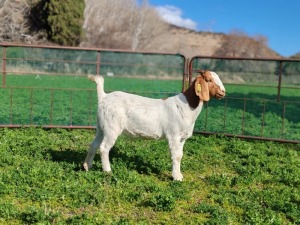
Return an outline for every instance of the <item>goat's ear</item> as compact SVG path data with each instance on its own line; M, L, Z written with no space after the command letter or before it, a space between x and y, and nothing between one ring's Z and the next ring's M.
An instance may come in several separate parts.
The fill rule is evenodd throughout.
M206 71L204 70L198 70L197 72L201 75L205 74Z
M196 95L201 99L199 100L205 101L209 101L210 98L209 93L208 83L206 82L202 76L198 76L196 79L194 86L195 84L195 91Z

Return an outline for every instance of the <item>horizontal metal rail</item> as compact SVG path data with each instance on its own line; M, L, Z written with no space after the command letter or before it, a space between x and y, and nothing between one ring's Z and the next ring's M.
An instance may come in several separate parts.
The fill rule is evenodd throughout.
M300 144L300 140L289 140L277 138L269 138L258 136L241 135L225 133L214 132L202 131L195 131L193 132L197 134L210 135L216 135L229 137L238 138L253 140L273 141L275 142L288 143Z

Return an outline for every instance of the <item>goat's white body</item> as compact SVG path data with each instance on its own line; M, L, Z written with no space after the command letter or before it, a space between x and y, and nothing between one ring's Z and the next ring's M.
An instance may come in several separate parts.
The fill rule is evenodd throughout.
M191 136L193 131L194 124L202 108L202 104L197 108L192 110L188 104L186 98L182 93L164 100L160 99L153 99L126 93L122 92L113 92L106 95L99 101L98 112L98 120L101 130L105 133L118 136L122 133L134 136L138 136L155 139L164 138L170 139L170 138L183 140Z
M173 164L172 173L174 180L182 180L183 177L180 170L180 165L183 154L183 146L186 139L192 136L194 125L203 105L203 101L198 100L199 103L196 108L191 107L186 96L182 93L166 99L153 99L122 92L118 91L106 94L103 88L104 81L102 76L89 76L89 78L97 83L98 104L97 121L97 133L86 158L83 166L87 170L92 166L92 162L97 149L100 147L102 166L104 171L111 171L109 160L109 151L113 146L118 136L122 133L140 137L157 139L162 138L167 138ZM223 86L217 75L213 75L220 84L225 91Z

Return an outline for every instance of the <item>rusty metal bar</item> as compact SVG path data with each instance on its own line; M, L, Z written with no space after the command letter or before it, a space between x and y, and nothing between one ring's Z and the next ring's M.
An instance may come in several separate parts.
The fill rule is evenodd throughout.
M59 73L43 72L37 72L29 71L31 72L17 71L11 71L7 70L6 72L11 74L20 75L29 75L27 74L34 75L38 75L55 76L74 76L74 75L78 76L82 76L82 77L86 76L86 74L70 73Z
M170 52L150 51L141 51L137 50L133 51L132 50L116 49L97 48L81 47L63 46L43 45L38 45L24 44L20 44L4 42L0 44L0 46L5 47L20 47L37 48L56 49L68 50L72 50L95 51L110 52L121 53L131 53L150 54L170 55L181 55L185 58L182 54L174 53Z
M33 123L33 89L30 89L30 125L34 124Z
M73 123L73 117L72 119L73 113L73 91L71 91L70 102L70 123L71 127Z
M101 55L100 51L97 51L97 55L96 66L96 74L99 75L100 75L100 65L101 57L100 53Z
M26 125L16 124L4 125L0 124L0 128L18 128L25 127L23 128L37 127L46 128L46 129L50 128L54 128L71 129L94 129L97 127L95 126L78 126L62 125Z
M227 98L225 98L224 111L224 117L223 121L224 119L223 128L223 134L225 132L226 128L226 117L227 107L228 101L227 103Z
M265 120L265 116L266 102L267 101L263 100L263 110L262 117L262 121L261 125L262 123L261 129L262 127L261 132L261 137L263 137L264 132Z
M13 95L12 89L10 89L10 123L12 126L13 122L13 108L12 110L13 106L13 98L12 93Z
M43 59L27 58L6 58L6 61L10 60L11 61L20 61L39 62L45 62L64 63L72 63L82 65L96 65L96 71L99 64L99 72L100 72L100 53L99 51L99 56L97 54L97 58L99 57L95 63L95 61L90 62L88 61L64 60L49 59L45 60ZM139 66L152 66L148 64L140 64L142 63L136 64L128 64L120 62L121 63L107 62L103 62L101 64L105 65L109 65L114 66L114 65L119 66L124 66L133 67L138 65ZM171 68L183 68L180 66L168 66ZM167 67L165 66L159 66L155 65L155 67L160 68Z
M2 87L6 87L6 47L3 47L2 50Z
M187 59L185 60L184 69L182 83L182 92L184 92L190 85L190 80L189 65L189 59Z
M46 62L63 63L67 63L84 64L90 64L92 65L96 63L94 61L90 62L92 61L83 61L69 60L53 59L49 58L47 59L33 58L6 58L7 61L28 61L32 62L30 61L37 62Z
M193 57L189 62L189 74L188 72L189 78L189 86L193 85L192 84L192 80L193 66Z
M279 62L279 68L278 79L278 83L277 98L277 102L281 101L280 100L281 87L282 79L282 61Z
M52 126L53 122L53 108L54 102L53 104L54 99L53 101L54 95L54 91L55 90L51 89L50 104L50 123Z
M281 138L283 139L284 134L285 120L286 106L286 101L283 102L282 117L282 123Z
M207 125L208 113L209 107L208 106L208 102L209 101L205 102L206 108L205 121L205 132L207 129Z
M244 99L244 106L242 118L242 135L244 135L245 122L245 118L246 106L247 99Z
M239 60L262 61L274 61L291 62L300 62L300 60L298 59L284 58L280 57L276 58L259 58L241 57L224 57L212 56L196 55L197 56L193 56L190 61L191 62L196 59L198 58L207 59L216 59L233 60Z
M89 116L90 114L89 119L89 125L93 124L92 123L92 115L91 117L92 113L93 106L92 102L93 103L92 99L93 101L93 97L92 93L94 92L90 91L89 90L89 95L90 99L89 104L90 102L89 107L89 112L90 110Z
M283 143L289 143L300 144L300 140L289 140L274 138L268 138L257 136L255 136L239 135L224 133L220 134L223 136L236 138L249 139L257 140L270 141L278 142ZM193 132L197 134L210 135L217 135L221 133L216 132L197 131L196 131Z
M121 66L133 67L140 66L152 66L148 64L141 64L143 63L135 64L130 64L119 62L121 63L117 62L119 63L109 62L103 62L101 63L102 65ZM183 67L180 66L168 66L168 69L169 68L179 68L179 69ZM152 65L155 66L157 68L162 68L167 67L167 66L163 65L164 66ZM95 64L94 62L93 64Z
M76 91L96 91L96 90L88 88L84 89L86 88L54 88L50 87L52 88L42 87L35 87L29 86L27 87L23 86L25 87L15 86L8 86L10 87L5 87L2 89L25 89L42 90L56 90L54 91L59 90L57 91L61 90Z
M53 91L60 90L77 91L87 91L96 92L96 90L94 89L86 88L56 88L38 87L30 87L32 86L26 87L10 86L8 87L3 88L6 89L25 89L42 90L55 90ZM130 91L130 93L135 94L162 94L160 93L169 94L176 94L173 92L163 92L139 91ZM108 93L112 91L113 90L107 90Z

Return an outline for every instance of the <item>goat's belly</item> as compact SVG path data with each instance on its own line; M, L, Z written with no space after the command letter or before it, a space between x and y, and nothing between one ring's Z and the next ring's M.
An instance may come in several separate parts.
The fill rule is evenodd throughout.
M158 135L153 134L151 135L143 133L134 133L126 131L125 131L121 134L123 134L129 137L135 138L150 139L155 139L153 140L161 139L162 137Z
M149 139L159 139L163 137L163 133L158 129L156 129L149 127L139 128L129 127L123 130L123 134L127 135L128 136L135 137L139 137Z

